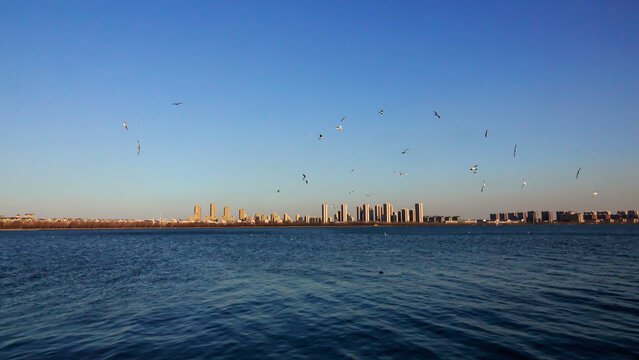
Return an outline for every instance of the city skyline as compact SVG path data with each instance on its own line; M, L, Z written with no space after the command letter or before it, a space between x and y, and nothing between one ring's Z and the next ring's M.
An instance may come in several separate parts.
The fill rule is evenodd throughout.
M197 1L177 8L169 3L155 3L152 11L136 3L106 2L43 3L26 1L0 3L0 30L9 35L0 44L0 93L6 105L0 118L0 151L3 155L0 178L0 214L34 213L46 217L130 218L180 218L201 199L261 213L315 214L319 203L346 204L351 213L362 203L391 203L410 210L414 198L424 202L424 213L454 214L476 219L504 209L635 209L639 203L637 155L639 126L639 27L634 18L639 8L635 2L524 3L470 2L443 4L418 2L280 3L278 7L259 3L212 4ZM141 154L136 155L136 140L141 141ZM477 175L467 170L478 163Z

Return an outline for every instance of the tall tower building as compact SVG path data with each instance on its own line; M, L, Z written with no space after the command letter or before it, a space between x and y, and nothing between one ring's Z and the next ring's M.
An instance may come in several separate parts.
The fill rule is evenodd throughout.
M356 208L356 213L357 221L359 222L363 221L363 219L362 206L359 206L359 204Z
M416 203L415 206L415 212L416 222L421 223L423 222L423 203Z
M383 221L382 218L382 212L383 214L382 206L380 205L375 205L375 219L373 220L380 222L378 221Z
M244 221L247 219L247 216L244 209L239 209L239 213L238 216L239 220Z
M348 222L348 218L347 205L348 204L344 203L342 204L341 205L341 212L340 221L343 222Z
M193 221L200 222L202 221L201 212L201 207L197 205L195 205L194 208L194 215L190 217L189 216L189 221Z
M204 221L216 221L218 220L216 216L216 204L214 203L210 203L210 215L204 219L206 220Z
M391 204L390 203L386 203L384 204L383 213L384 216L383 221L389 223L390 223L392 219L393 212L393 208Z
M363 221L366 222L370 222L370 205L368 204L364 204L363 207Z
M328 223L328 212L327 205L328 204L324 203L322 205L322 223Z
M230 211L230 207L226 206L224 208L224 212L223 217L222 219L227 222L229 222L231 219Z

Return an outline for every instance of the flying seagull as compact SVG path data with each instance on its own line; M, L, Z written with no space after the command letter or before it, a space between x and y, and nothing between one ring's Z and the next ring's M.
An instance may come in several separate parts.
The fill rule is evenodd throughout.
M379 114L383 114L384 110L382 108L379 112Z
M351 172L354 172L355 170L355 168L353 168L352 167Z
M346 118L346 116L345 116L341 118L340 122L343 122Z
M172 103L172 105L177 106L181 105L184 103L182 102L174 102L176 103Z
M343 129L341 125L337 126L336 129L340 130L338 131L343 131Z
M408 175L406 172L393 172L393 173L401 176Z
M324 139L323 135L321 133L318 138L319 140Z
M485 130L485 135L484 133L485 137L486 138L487 138L488 132L488 130Z
M469 169L472 171L476 174L478 170L478 165L475 165Z
M365 196L369 197L373 195L373 193L369 193L365 194Z
M598 192L596 191L592 193L592 197L594 198L598 196Z
M125 130L128 130L128 126L125 120L123 123L123 128L124 126Z
M350 192L349 190L349 195L353 193L354 191L355 190L351 190Z
M280 189L278 186L277 191L277 193L280 193Z
M308 184L308 181L305 174L301 174L303 175L303 181L307 182L305 183Z
M137 140L137 155L139 155L141 147L139 140Z
M433 111L434 115L439 118L441 118L439 114L438 115L437 111Z
M486 184L484 179L483 181L480 192L483 192L485 187L486 187Z
M517 156L516 155L517 149L517 144L515 144L513 153L513 157Z
M401 152L403 153L401 154L406 154L408 152L409 148L407 148Z
M580 178L579 177L580 172L582 168L580 167L577 172L576 175L576 179Z
M522 184L521 189L523 189L527 184L527 183L525 179L522 179Z

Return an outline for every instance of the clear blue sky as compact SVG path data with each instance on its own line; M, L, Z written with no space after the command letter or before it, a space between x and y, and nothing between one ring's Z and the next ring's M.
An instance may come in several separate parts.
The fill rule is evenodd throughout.
M487 217L490 212L535 209L613 210L639 208L639 21L638 1L503 1L499 2L393 1L230 1L226 2L90 1L1 1L0 12L0 215L35 212L37 217L186 218L196 203L206 209L208 202L254 212L320 215L320 203L348 203L351 214L357 204L392 202L396 207L408 207L421 200L427 214ZM344 115L343 133L334 129ZM473 164L479 164L479 174L468 171ZM519 145L516 159L511 155L515 144ZM394 176L393 171L408 172L408 176ZM583 167L579 180L574 179L578 167ZM136 157L137 139L143 146ZM484 178L488 187L479 192ZM311 183L302 183L302 172ZM529 184L520 190L522 178Z

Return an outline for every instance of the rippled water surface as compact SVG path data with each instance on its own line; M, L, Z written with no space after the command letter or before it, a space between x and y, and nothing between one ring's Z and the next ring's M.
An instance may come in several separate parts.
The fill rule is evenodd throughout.
M128 358L169 359L196 358L235 359L307 359L516 358L607 358L639 358L639 226L608 226L313 228L176 230L96 230L0 232L0 359L95 359Z

